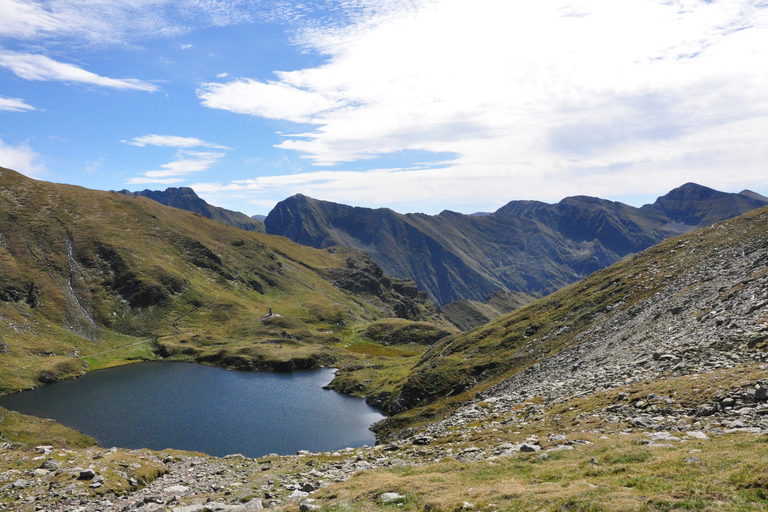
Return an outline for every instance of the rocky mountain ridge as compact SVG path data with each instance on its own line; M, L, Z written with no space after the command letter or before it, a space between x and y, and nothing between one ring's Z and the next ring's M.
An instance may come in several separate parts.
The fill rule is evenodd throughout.
M467 215L446 211L438 215L400 214L386 208L376 209L353 207L314 199L298 194L277 204L265 220L267 232L287 237L301 244L321 248L337 245L366 250L387 274L412 279L441 306L462 299L482 301L498 290L545 295L670 237L729 218L768 204L768 199L748 191L737 194L723 193L690 182L659 198L654 204L636 208L620 203L584 196L569 197L556 204L528 201L513 201L488 215Z
M197 195L191 187L170 187L163 191L157 190L145 190L132 192L125 189L118 192L131 197L143 196L168 206L194 212L227 225L250 231L265 233L265 228L262 218L250 217L242 213L211 205Z

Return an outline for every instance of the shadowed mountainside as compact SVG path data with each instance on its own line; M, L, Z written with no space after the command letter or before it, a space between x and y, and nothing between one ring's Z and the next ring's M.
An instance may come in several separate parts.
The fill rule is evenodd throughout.
M227 225L250 231L265 233L265 227L261 219L250 217L242 213L211 205L201 198L189 187L171 187L163 191L146 190L133 192L121 189L120 193L133 197L138 196L143 196L168 206L194 212Z
M528 201L513 201L489 215L465 215L449 211L433 216L421 214L400 214L388 209L360 208L313 199L299 194L278 203L265 220L267 233L285 236L300 244L321 248L339 245L367 251L386 273L413 280L439 304L444 305L463 299L482 301L498 290L545 295L672 236L727 219L768 204L768 199L748 191L737 194L725 193L689 183L660 198L653 204L637 208L620 203L585 196L569 197L556 204Z

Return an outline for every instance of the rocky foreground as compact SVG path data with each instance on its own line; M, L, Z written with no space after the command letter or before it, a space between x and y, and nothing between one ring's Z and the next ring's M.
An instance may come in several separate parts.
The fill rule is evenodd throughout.
M524 390L501 394L497 388L443 420L425 427L403 431L397 440L376 446L321 453L301 452L293 456L269 456L253 459L234 454L223 458L170 451L128 450L99 448L71 449L37 446L33 451L14 449L6 443L1 450L0 510L29 511L173 511L177 512L226 511L244 512L272 508L310 511L333 503L338 497L333 489L362 473L453 463L465 466L468 472L477 471L478 465L528 457L556 468L561 462L557 456L571 451L597 467L606 447L631 443L633 450L678 451L688 466L702 464L703 454L718 453L720 440L736 435L748 440L768 439L768 364L736 363L725 354L711 371L619 386L597 397L598 406L594 408L593 396L567 399L562 393L542 400ZM405 488L385 485L367 499L374 508L409 499ZM768 354L756 350L750 358L767 360ZM461 506L475 507L470 501Z

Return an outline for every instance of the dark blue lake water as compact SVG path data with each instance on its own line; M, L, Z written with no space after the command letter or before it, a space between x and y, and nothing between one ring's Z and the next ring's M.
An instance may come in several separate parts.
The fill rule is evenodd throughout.
M92 372L77 380L66 381L0 398L0 406L44 418L50 418L95 437L101 446L110 447L195 450L218 456L235 453L256 457L271 453L292 454L299 450L324 451L375 444L375 437L368 427L384 417L360 399L321 389L333 379L333 370L325 369L284 374L261 372L240 372L194 364L163 362L148 362Z

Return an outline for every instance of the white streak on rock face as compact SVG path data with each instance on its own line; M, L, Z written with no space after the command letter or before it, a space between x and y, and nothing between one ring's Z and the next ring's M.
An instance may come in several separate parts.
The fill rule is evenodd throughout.
M74 257L74 253L71 240L66 239L64 240L69 260L70 269L67 281L67 288L69 292L70 298L76 308L85 319L93 330L99 329L89 311L86 308L76 293L72 285L73 281L77 279L79 267Z

